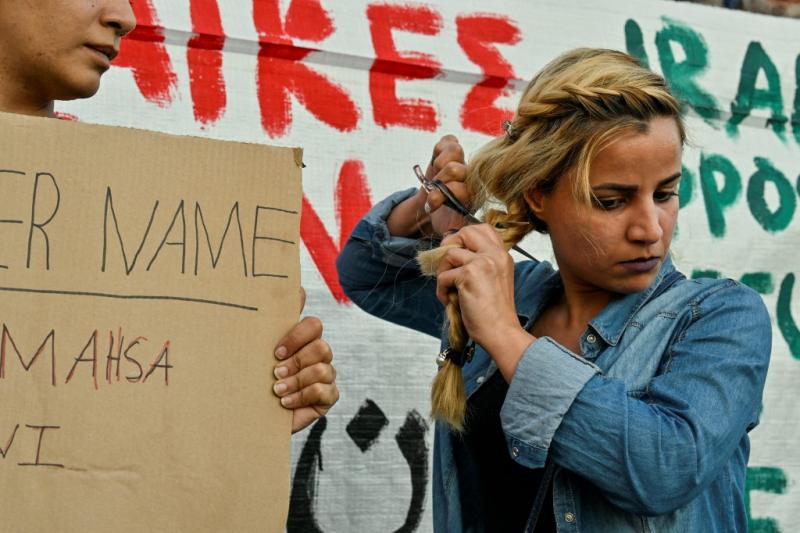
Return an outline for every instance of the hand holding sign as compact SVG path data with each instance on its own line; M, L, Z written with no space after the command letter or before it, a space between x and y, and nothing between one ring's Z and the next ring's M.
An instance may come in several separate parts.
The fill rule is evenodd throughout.
M276 358L283 361L275 366L274 375L279 381L273 387L275 394L281 398L281 404L285 407L293 410L292 432L300 431L324 415L339 398L339 392L335 382L336 372L332 364L332 352L329 345L322 338L323 324L317 317L306 317L292 328L286 336L278 342L275 352ZM301 288L301 308L305 307L305 291Z

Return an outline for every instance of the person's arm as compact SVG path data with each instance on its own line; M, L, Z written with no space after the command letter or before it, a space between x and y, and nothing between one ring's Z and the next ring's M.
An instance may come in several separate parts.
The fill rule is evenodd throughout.
M417 193L416 188L394 194L374 206L356 226L350 238L337 259L339 281L347 296L357 305L370 314L436 337L440 336L443 319L443 308L435 296L436 280L422 276L416 262L416 254L423 246L432 244L417 239L392 235L385 221L396 206Z
M453 228L457 229L464 224L463 218L447 208L443 208L444 198L437 189L429 193L421 188L412 188L392 195L375 205L356 226L350 238L337 259L337 267L340 283L348 297L361 308L373 315L439 338L445 310L435 296L436 281L422 275L417 265L416 256L419 251L438 245L438 241L429 239ZM442 180L462 202L468 203L463 150L454 136L446 135L436 144L426 172L426 178ZM408 177L413 177L410 167Z
M687 325L675 332L678 337L665 356L665 371L652 379L641 396L630 396L623 381L601 375L600 371L545 336L530 344L520 361L500 415L511 453L519 463L531 468L543 466L548 450L555 463L584 477L601 490L609 501L629 512L649 515L664 514L687 504L715 478L757 420L771 347L771 326L764 304L756 293L732 281L712 288L700 301L692 302ZM662 354L642 353L642 357L662 357Z

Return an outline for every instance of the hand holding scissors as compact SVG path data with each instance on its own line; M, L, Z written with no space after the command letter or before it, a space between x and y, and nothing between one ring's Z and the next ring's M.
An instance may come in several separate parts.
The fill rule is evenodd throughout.
M414 165L413 169L416 176L426 191L430 192L437 189L445 198L443 205L452 209L461 215L470 224L479 224L484 223L474 215L450 190L440 179L428 180L423 173L419 165ZM534 257L519 246L515 245L511 248L531 260L537 261ZM503 226L497 225L499 229L512 224L516 225L529 223L523 222L506 222Z

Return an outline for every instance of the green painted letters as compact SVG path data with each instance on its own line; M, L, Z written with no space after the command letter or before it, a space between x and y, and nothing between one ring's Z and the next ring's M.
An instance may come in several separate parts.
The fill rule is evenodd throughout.
M800 55L798 55L796 59L795 68L796 88L794 100L794 109L791 120L795 140L800 144Z
M664 17L665 26L656 34L656 43L662 71L674 93L683 101L692 107L709 124L716 127L714 120L719 118L718 104L713 96L700 88L695 79L708 68L708 48L702 36L691 28L676 21ZM682 47L686 57L682 62L676 62L672 49L673 42Z
M682 208L689 204L693 198L695 177L691 171L686 166L682 165L682 172L679 187L679 208Z
M715 154L709 155L701 154L700 169L700 182L703 193L707 216L711 233L714 237L723 237L725 233L724 209L735 202L742 190L742 184L740 174L730 160L721 155ZM715 175L720 173L724 179L724 186L719 190Z
M761 294L771 294L774 290L774 286L772 274L768 272L755 272L753 273L749 273L743 274L740 280L743 283Z
M762 491L777 494L785 494L787 487L787 479L786 475L782 469L774 467L748 467L746 478L745 507L748 519L748 530L752 533L779 533L780 531L776 520L772 518L753 518L751 513L750 502L750 491Z
M691 279L707 278L718 279L721 277L721 273L716 270L712 270L694 269L691 274Z
M795 279L794 273L788 273L781 284L778 297L776 314L778 326L794 358L800 359L800 330L792 317L791 310L792 295Z
M644 41L641 29L637 22L632 19L628 19L625 24L624 28L626 47L627 53L637 58L643 66L650 68L649 61L644 46Z
M777 68L760 43L752 40L749 45L742 65L738 90L735 100L731 104L731 111L732 115L726 126L728 133L734 136L738 136L738 126L751 112L753 108L764 108L771 109L772 114L768 122L772 128L785 141L785 134L787 118L784 114L780 77ZM767 83L767 88L755 88L759 72L764 72Z
M774 233L786 229L795 213L797 205L797 200L791 183L767 158L755 157L754 161L758 170L752 175L748 183L746 198L751 212L758 223L766 230ZM773 183L777 190L779 198L778 208L773 212L767 204L765 197L765 186L767 181Z

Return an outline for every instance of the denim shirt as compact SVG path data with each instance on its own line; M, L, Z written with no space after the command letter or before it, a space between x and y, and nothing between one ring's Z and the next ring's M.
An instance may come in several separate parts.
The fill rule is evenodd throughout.
M510 456L522 466L541 469L548 457L552 463L554 511L559 532L730 532L747 530L744 496L749 444L747 432L757 425L771 347L771 322L758 294L733 280L686 280L667 258L651 286L643 292L617 297L592 320L580 338L580 357L545 335L528 345L513 376L500 416ZM422 241L390 235L385 221L393 207L417 191L401 191L380 202L359 222L337 261L341 285L353 301L368 313L442 339L446 338L444 310L435 295L435 280L422 277L413 258L426 245ZM434 441L433 514L435 531L483 531L482 524L462 524L461 506L460 478L474 469L456 469L453 451L459 437L437 422ZM515 265L515 303L522 322L529 329L549 300L562 290L559 274L546 262L523 261ZM473 394L498 368L481 347L463 368L467 396Z

